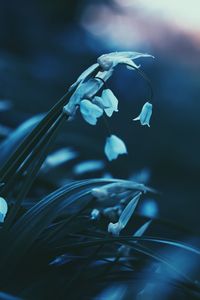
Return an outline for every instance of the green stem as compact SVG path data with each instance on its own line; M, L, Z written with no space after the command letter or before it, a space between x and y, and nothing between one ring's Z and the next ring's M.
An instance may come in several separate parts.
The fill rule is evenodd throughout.
M26 158L29 155L33 148L43 136L45 133L52 125L61 112L63 107L64 106L69 95L68 91L53 107L48 113L39 123L32 131L22 142L16 150L9 158L1 169L0 172L0 176L1 182L6 182L11 175L17 170Z
M37 160L33 163L33 165L30 169L25 179L18 195L17 195L15 204L13 207L4 224L4 229L8 229L14 220L20 208L21 204L21 203L27 194L31 187L40 169L40 168L44 161L47 155L52 142L53 142L58 131L58 130L65 120L66 116L62 113L56 121L53 127L47 134L45 138L46 143L41 151L41 148L40 151L40 155L39 155Z

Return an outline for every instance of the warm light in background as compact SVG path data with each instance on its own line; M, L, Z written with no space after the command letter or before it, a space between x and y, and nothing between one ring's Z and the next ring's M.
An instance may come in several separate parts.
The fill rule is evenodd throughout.
M119 6L129 8L133 8L141 10L142 9L146 13L147 13L153 17L160 19L164 18L167 22L173 22L174 24L182 26L188 29L193 29L200 30L197 26L200 26L200 19L199 15L200 7L200 1L198 0L183 1L183 0L139 0L136 1L132 0L114 0Z
M198 49L200 44L200 20L199 16L200 6L200 1L198 0L183 1L179 0L136 0L114 0L117 9L100 3L94 3L87 6L82 14L81 23L85 30L102 42L105 47L119 49L127 49L133 47L137 49L143 47L148 51L155 47L164 49L176 47L176 43L180 43L177 38L184 39L187 46L187 40Z

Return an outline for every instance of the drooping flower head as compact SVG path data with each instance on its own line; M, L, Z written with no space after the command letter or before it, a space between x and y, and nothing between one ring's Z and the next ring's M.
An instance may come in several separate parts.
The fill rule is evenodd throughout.
M128 64L132 66L134 68L139 68L140 66L135 64L134 59L136 59L142 57L149 57L154 58L153 56L145 53L141 53L129 51L123 51L119 52L114 52L100 56L97 60L97 61L102 68L104 70L108 70L112 68L113 68L119 64Z
M136 121L139 120L142 126L143 125L148 125L146 126L150 127L150 124L149 124L152 113L152 107L153 107L151 103L147 102L146 102L142 108L141 112L138 117L137 117L132 120Z
M80 103L80 111L82 115L86 122L87 122L92 125L96 125L97 121L98 118L102 116L103 112L103 109L98 106L97 105L92 103L91 101L87 100L82 100Z
M104 151L109 161L116 159L119 155L126 154L127 154L127 151L125 143L118 137L116 135L112 135L106 139L106 143L105 146Z
M118 100L111 90L106 87L107 80L112 76L115 68L118 64L124 64L129 68L138 70L140 66L135 64L134 60L143 57L153 57L152 55L130 51L123 51L119 52L114 52L102 55L97 60L97 62L85 70L78 78L75 83L70 86L69 91L73 92L68 103L64 106L63 111L70 119L75 115L78 108L84 120L91 125L96 125L98 119L104 115L107 117L111 117L114 112L118 112ZM120 154L126 154L127 150L124 142L115 135L112 135L107 138L104 150L107 157L110 161L117 158ZM152 112L152 105L148 101L143 107L140 115L133 120L140 120L141 124L149 126L149 122ZM104 85L105 87L99 96L99 94Z

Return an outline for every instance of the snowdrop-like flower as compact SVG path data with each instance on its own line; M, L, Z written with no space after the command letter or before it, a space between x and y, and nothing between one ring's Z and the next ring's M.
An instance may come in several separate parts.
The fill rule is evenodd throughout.
M112 135L106 139L106 142L104 150L105 154L107 157L109 161L111 161L115 159L120 155L125 154L127 154L127 151L126 146L122 140L115 135Z
M118 101L114 94L113 93L110 89L104 89L102 93L101 97L97 96L94 97L92 101L93 103L97 105L104 110L107 116L110 117L112 116L113 112L118 112Z
M7 203L4 198L0 197L0 223L3 223L8 210L8 206Z
M156 190L153 189L148 187L143 184L132 181L128 181L122 180L120 182L116 182L107 184L99 187L96 187L91 190L91 194L99 201L104 201L113 196L118 195L127 191L134 191L132 192L139 191L145 193L148 191L154 193L156 193Z
M119 64L130 64L134 68L138 68L141 66L136 65L133 60L138 58L141 57L150 57L155 58L151 55L142 53L127 51L122 51L120 52L114 52L100 56L97 60L98 64L100 65L103 70L108 70L113 68Z
M128 204L123 211L117 223L109 223L108 228L108 232L111 233L116 236L120 236L119 235L122 229L124 229L127 224L132 216L134 212L139 200L142 193L140 191Z
M81 74L78 78L75 83L74 83L70 86L69 91L70 91L74 88L75 88L81 83L89 77L94 71L98 69L99 65L100 64L96 63L92 65L88 68L82 73Z
M105 112L108 117L111 117L114 111L117 112L118 112L118 101L114 94L113 93L110 89L104 89L102 93L102 96L101 96L103 104L105 104L103 105L108 107L104 109Z
M146 125L150 127L150 124L149 124L152 113L152 104L148 102L146 102L142 108L140 115L134 119L132 120L136 121L139 120L141 124L142 125Z
M82 115L86 122L87 122L92 125L96 125L97 121L97 118L101 117L103 114L103 109L98 106L97 105L92 103L91 101L87 100L82 100L80 103L80 111Z
M104 110L105 108L109 108L109 103L104 101L105 100L101 98L103 97L96 96L92 99L92 103L96 104L98 106Z
M63 110L67 115L72 116L75 114L76 110L78 105L80 105L81 100L85 99L89 99L97 93L100 88L102 84L100 81L101 80L93 79L89 79L88 81L79 85L76 90L71 97L68 103L64 106Z

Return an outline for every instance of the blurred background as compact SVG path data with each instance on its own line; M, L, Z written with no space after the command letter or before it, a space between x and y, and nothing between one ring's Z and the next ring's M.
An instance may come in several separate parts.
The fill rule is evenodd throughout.
M148 101L149 93L147 83L135 72L128 71L124 68L119 68L109 83L119 101L119 113L114 115L109 124L112 132L122 138L127 144L129 155L111 163L107 162L102 151L107 133L102 123L95 127L88 125L79 117L68 125L62 133L62 145L79 150L79 161L98 159L105 163L105 173L121 178L143 179L149 177L148 184L159 190L162 194L156 198L160 217L169 218L197 232L200 224L199 214L200 206L199 188L200 174L200 116L200 20L199 16L200 4L198 0L183 1L179 0L147 0L112 0L108 1L76 0L36 0L32 1L20 0L1 0L0 19L0 135L2 140L17 126L33 115L45 112L61 97L84 69L94 63L99 55L113 51L127 50L131 51L146 52L154 55L156 59L143 59L137 60L151 80L154 90L154 111L150 129L132 121L138 114L143 104ZM66 176L69 174L67 165Z

